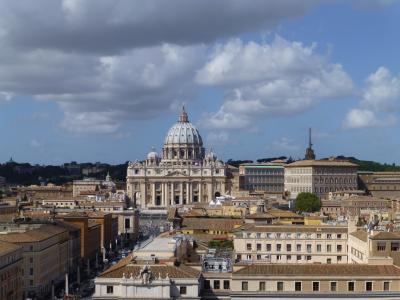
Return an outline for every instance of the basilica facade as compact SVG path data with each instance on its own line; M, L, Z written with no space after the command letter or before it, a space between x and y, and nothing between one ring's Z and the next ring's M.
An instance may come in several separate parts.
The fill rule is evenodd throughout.
M145 161L137 161L129 163L127 173L127 193L136 206L143 209L164 209L171 206L192 204L200 202L209 202L218 196L229 193L228 168L211 150L206 153L200 133L189 121L188 116L183 106L178 122L173 125L168 132L160 155L153 149L147 156Z

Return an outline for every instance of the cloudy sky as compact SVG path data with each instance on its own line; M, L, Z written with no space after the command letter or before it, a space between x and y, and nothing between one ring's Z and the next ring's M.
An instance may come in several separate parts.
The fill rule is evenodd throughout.
M18 162L57 164L67 161L120 163L129 160L142 159L153 145L160 151L166 132L176 120L181 104L185 103L191 120L199 129L208 148L213 147L221 159L254 159L279 155L302 157L306 146L308 126L313 128L315 149L318 157L344 154L389 163L400 163L400 34L400 2L385 0L322 1L306 0L283 0L275 1L253 0L119 0L115 1L97 0L28 0L14 1L0 0L0 130L1 136L0 161L4 162L11 156Z

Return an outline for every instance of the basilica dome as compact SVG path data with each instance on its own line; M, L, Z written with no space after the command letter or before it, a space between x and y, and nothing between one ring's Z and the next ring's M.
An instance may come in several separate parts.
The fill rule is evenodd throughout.
M187 114L183 108L182 112L179 118L179 121L172 126L169 130L166 136L164 145L175 144L192 144L202 147L203 143L199 132L193 124L189 122Z
M165 138L162 156L164 161L186 161L191 164L200 161L204 158L204 153L203 142L201 136L199 132L193 124L189 122L189 119L184 107L183 107L177 123L174 124L169 130Z

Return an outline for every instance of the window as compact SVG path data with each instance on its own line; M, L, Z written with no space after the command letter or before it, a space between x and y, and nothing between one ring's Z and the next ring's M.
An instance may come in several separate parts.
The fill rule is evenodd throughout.
M385 291L389 291L390 289L390 282L387 281L383 283L383 290Z
M331 282L330 285L330 289L332 292L336 292L337 290L337 282Z
M331 252L332 248L332 247L329 243L326 247L328 248L326 248L327 252Z
M391 242L391 251L399 251L400 249L400 243L398 242Z
M386 249L386 242L377 242L377 251L385 251Z
M277 291L283 291L284 289L284 283L279 281L278 283L277 281Z
M30 263L33 263L33 257L30 257Z
M33 286L34 284L33 280L30 280L30 286Z
M341 239L342 237L342 235L341 234L337 234L337 239Z
M113 294L113 286L107 286L106 290L107 292L107 294Z
M277 244L276 247L276 251L279 252L281 251L281 244Z
M266 244L266 251L271 251L271 244Z
M187 287L185 286L181 286L180 289L180 294L182 295L186 295L187 291Z
M348 282L348 291L354 291L355 285L355 283L353 282Z
M307 261L310 261L312 257L311 255L307 255L306 258Z
M301 261L301 255L297 255L296 258L297 261Z
M331 262L331 258L328 258L327 260L327 264L331 264L332 260Z
M312 245L311 244L307 244L306 248L307 246L307 253L311 253L311 249Z
M337 262L341 262L342 260L342 256L337 256Z
M337 245L337 252L342 252L342 245Z
M301 244L297 244L296 247L296 249L299 253L301 250Z
M317 235L317 239L321 239L322 236L319 232Z
M261 260L261 255L259 254L257 254L256 258L257 256L257 260Z
M257 243L259 244L256 245L257 251L261 251L261 244Z
M130 228L130 220L131 219L127 218L125 220L125 228L128 229Z
M213 288L216 289L220 289L220 281L218 280L214 280L214 284Z
M247 245L247 250L252 250L252 246L249 242Z
M312 285L313 291L319 291L319 282L313 282Z
M30 268L30 270L29 275L33 275L33 268Z
M291 260L291 255L287 255L287 259L288 261Z
M321 245L322 244L317 244L317 252L321 252L321 247L322 249Z
M365 290L368 291L372 291L372 282L369 281L365 283Z
M210 285L210 280L205 280L204 283L204 289L209 290L211 286Z
M247 291L248 289L248 282L247 281L243 281L242 284L242 291Z
M266 287L266 282L262 281L263 282L259 282L259 291L265 291Z
M287 244L286 247L287 252L291 252L291 244Z
M332 234L327 234L327 239L332 239Z
M301 291L302 289L302 283L300 282L295 282L295 291Z
M230 289L230 281L228 280L224 280L223 285L224 285L224 289Z

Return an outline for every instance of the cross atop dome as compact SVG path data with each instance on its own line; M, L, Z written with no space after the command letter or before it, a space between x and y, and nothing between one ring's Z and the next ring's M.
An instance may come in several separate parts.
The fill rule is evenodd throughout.
M179 122L188 123L189 121L187 113L186 114L184 103L182 106L182 110L180 115L179 118Z

